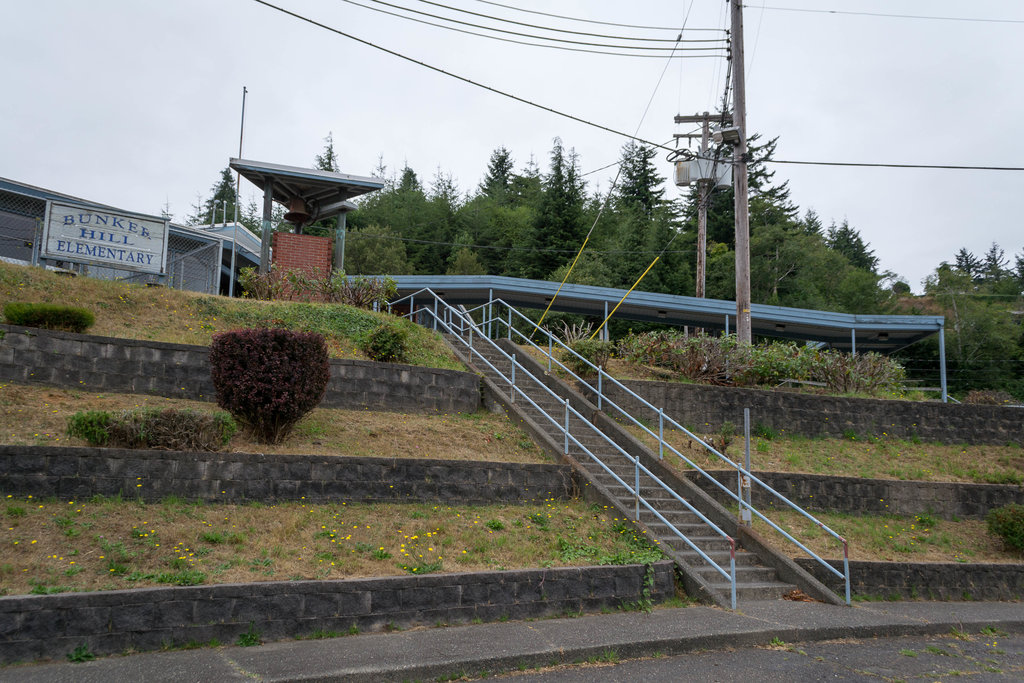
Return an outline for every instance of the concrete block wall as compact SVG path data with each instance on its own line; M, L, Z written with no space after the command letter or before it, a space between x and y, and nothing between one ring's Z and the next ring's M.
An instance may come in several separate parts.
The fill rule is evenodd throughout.
M209 371L209 347L85 335L0 324L0 380L88 390L146 394L215 402L215 393ZM342 359L331 359L331 380L321 407L424 413L474 412L480 406L480 381L474 373L399 364Z
M288 581L188 587L157 588L53 595L0 597L0 663L47 658L61 659L82 644L95 654L112 654L130 650L141 651L215 640L230 645L252 627L267 642L328 631L345 634L354 628L362 632L415 626L547 617L617 607L641 599L646 587L654 604L674 595L674 565L666 560L652 565L653 578L644 565L561 568L498 572L443 574L329 581Z
M989 510L1013 503L1024 504L1024 490L1023 486L943 482L930 482L872 479L809 474L753 471L757 478L805 509L860 514L895 514L904 515L929 514L942 519L983 519ZM688 478L716 499L722 500L724 496L719 488L696 472L687 472ZM731 490L736 488L736 474L730 471L709 471L717 480ZM759 507L768 505L774 497L765 494L762 488L754 487L752 492L754 506Z
M791 391L709 386L674 382L626 380L623 384L684 426L702 433L715 433L727 420L742 430L744 408L751 408L751 426L761 424L781 433L808 436L841 436L851 431L861 437L883 436L947 443L996 444L1016 443L1024 445L1024 409L1000 406L960 405L951 403L853 398L808 394ZM657 423L658 414L607 381L603 387L609 398L635 416Z
M309 503L341 502L420 502L433 501L457 504L514 504L573 497L580 485L568 465L359 457L230 453L208 453L102 448L72 448L0 445L0 491L13 495L75 499L96 495L116 495L153 501L172 495L191 500L227 503L247 501L272 502L303 499Z
M850 561L851 594L868 598L899 600L917 599L928 600L986 600L1019 601L1024 598L1024 566L1016 564L930 563L875 562ZM796 561L822 582L837 590L841 588L841 582L817 562L807 557ZM842 572L842 561L829 561L833 567Z

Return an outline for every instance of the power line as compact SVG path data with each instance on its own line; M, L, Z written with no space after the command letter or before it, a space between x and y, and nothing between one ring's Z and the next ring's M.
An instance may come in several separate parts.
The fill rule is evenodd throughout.
M1024 24L1024 20L981 18L902 14L881 13L871 12L799 8L768 6L758 6L744 5L745 8L810 13L842 15L865 16L889 18L935 20L989 23Z
M638 25L579 18L563 15L549 13L535 10L531 10L488 0L475 0L480 3L495 6L520 12L585 23L631 28L672 31L678 30L674 27ZM694 31L718 31L721 29L707 28L695 28L687 30Z
M569 30L511 20L446 5L428 0L416 0L421 3L496 21L549 31L620 40L672 43L681 42L687 43L692 42L724 42L725 39L700 39L674 40L670 38L656 38L621 36Z
M897 168L916 169L963 170L1017 171L1024 171L1024 167L964 165L920 164L885 163L849 162L819 161L806 161L767 159L763 162L796 165L814 165L823 166Z
M642 58L664 58L662 54L640 54L583 48L544 44L490 35L407 16L379 8L372 7L353 0L342 0L340 1L372 11L402 19L442 29L503 42L534 47L593 54ZM698 55L678 55L673 58L680 59L713 58L721 55L709 54L700 54ZM627 46L619 46L623 49L640 49ZM723 49L725 48L699 48L703 50ZM557 39L540 37L547 40L559 40ZM499 30L484 27L487 30Z
M698 51L719 50L724 48L719 46L711 47L690 47L686 48L647 46L632 46L571 40L562 38L555 38L491 27L441 16L413 9L387 2L383 0L369 0L374 3L416 14L470 27L523 37L585 46L661 52L674 52L678 50ZM342 0L351 4L359 4L349 0Z
M265 0L252 0L257 3L341 36L409 62L463 82L519 102L591 127L655 147L672 151L667 147L650 141L552 108L484 84L415 59L398 52L345 32L273 4Z

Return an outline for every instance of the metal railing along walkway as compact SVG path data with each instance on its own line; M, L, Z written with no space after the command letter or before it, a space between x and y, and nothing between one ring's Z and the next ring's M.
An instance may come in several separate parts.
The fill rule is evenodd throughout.
M844 582L846 604L851 604L848 542L844 538L743 467L729 458L604 371L574 351L549 332L499 298L458 315L458 319L464 321L490 340L491 336L502 336L518 344L525 344L545 355L549 372L555 367L595 392L599 409L604 411L606 406L657 441L659 457L663 459L666 450L677 457L723 493L742 512L747 510L838 578ZM843 548L843 569L842 573L752 505L750 490L755 486L768 498L798 513L841 544ZM666 425L679 431L731 470L737 473L737 491L731 490L664 439ZM606 395L604 389L606 381L658 415L658 432L654 431ZM555 356L555 349L570 356L595 371L597 378L596 385L580 377ZM434 302L432 313L436 330L438 323L438 301L447 309L452 309L428 288L392 303L410 300L410 311L415 311L415 296L423 294ZM534 342L533 337L539 334L547 343L545 348ZM478 324L471 321L474 312L482 319ZM516 327L517 323L529 332L525 333Z
M445 332L461 343L471 358L485 366L508 387L510 401L526 401L562 436L564 453L569 454L571 445L576 447L628 492L634 503L634 518L639 521L641 508L653 515L711 568L729 583L731 608L736 609L736 541L641 463L639 458L628 453L572 406L569 400L560 397L516 360L516 354L509 354L491 339L484 329L476 323L465 309L458 309L446 303L430 290L425 289L389 303L388 310L409 301L409 312L402 317L414 318L425 313L429 318L428 324L436 330ZM641 489L641 474L647 484L684 507L729 545L730 557L728 570L719 564L651 504ZM631 483L623 479L583 442L584 434L616 452L632 465L634 475ZM546 410L523 389L524 384L535 388L564 408L558 416ZM509 371L504 373L489 358L489 354L503 360ZM417 309L416 298L429 304Z

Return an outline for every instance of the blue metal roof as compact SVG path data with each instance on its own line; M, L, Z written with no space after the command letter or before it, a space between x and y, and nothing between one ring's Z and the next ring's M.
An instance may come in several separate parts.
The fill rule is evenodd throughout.
M891 352L943 330L943 316L895 315L861 315L757 304L752 304L751 309L753 335L822 342L836 348L849 350L855 341L857 351ZM406 275L394 276L400 297L428 287L450 303L474 306L499 298L517 308L545 309L558 289L560 283L489 275L463 276ZM727 326L735 331L736 303L731 301L639 291L632 291L616 312L614 318L720 330ZM582 285L564 284L551 310L604 318L626 294L626 290Z

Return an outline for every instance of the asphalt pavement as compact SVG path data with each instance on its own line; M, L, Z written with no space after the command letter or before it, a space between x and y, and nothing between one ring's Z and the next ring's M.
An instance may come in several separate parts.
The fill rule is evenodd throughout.
M736 650L759 648L752 656L775 658L785 680L817 680L786 671L786 662L809 663L790 645L840 640L858 640L962 634L978 639L1024 635L1024 603L943 602L860 603L852 607L800 602L773 601L742 604L737 612L711 607L669 608L578 617L418 629L317 640L284 641L249 647L236 646L114 656L79 663L55 662L0 667L0 681L37 682L188 681L402 681L450 679L520 671L583 662L594 668L587 680L619 680L624 667L640 666L630 660L645 658L663 666L682 661L695 680L743 680L768 671L749 657L727 657L703 670L697 665ZM836 677L857 680L859 674L835 668ZM1000 670L1021 674L1014 659ZM681 675L676 663L675 680L686 680ZM611 668L597 666L627 662Z

